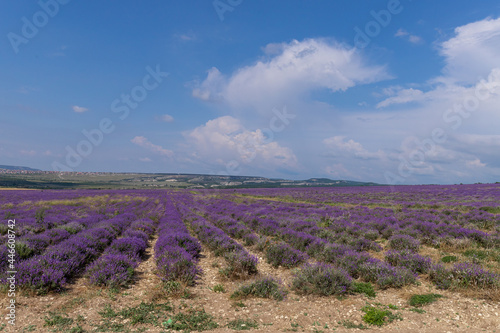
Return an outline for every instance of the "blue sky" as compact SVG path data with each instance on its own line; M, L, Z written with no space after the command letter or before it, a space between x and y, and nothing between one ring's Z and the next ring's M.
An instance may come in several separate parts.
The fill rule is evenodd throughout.
M227 0L145 1L93 1L43 0L8 2L0 13L0 164L23 165L45 170L139 172L166 172L245 175L300 179L323 177L398 184L495 182L500 180L500 4L496 1L301 1Z

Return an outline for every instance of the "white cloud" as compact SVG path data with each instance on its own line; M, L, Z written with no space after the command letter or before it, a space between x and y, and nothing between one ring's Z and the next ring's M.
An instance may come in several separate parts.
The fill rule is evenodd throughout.
M335 156L341 153L346 153L352 156L358 157L364 159L383 159L387 157L386 153L380 150L376 152L371 152L365 149L360 143L355 141L351 139L347 141L344 136L335 136L323 140L323 144L326 146L330 153Z
M446 65L444 69L445 75L452 78L458 82L469 83L477 82L478 77L485 77L490 73L493 68L500 68L500 37L500 18L494 19L488 18L483 20L475 22L462 26L456 28L454 37L446 41L441 44L441 53L446 59Z
M480 159L475 158L477 159L475 159L471 161L466 161L466 165L468 168L475 169L479 167L484 167L487 165L483 163L480 160Z
M146 157L144 158L139 158L139 161L144 162L152 162L152 160L150 158Z
M422 43L423 41L424 40L420 37L416 35L410 35L408 39L411 43L416 44Z
M268 108L284 103L291 99L306 96L309 92L319 89L328 89L333 92L345 90L356 85L373 82L389 78L384 66L373 66L367 65L361 55L346 47L337 43L319 39L308 39L299 42L295 40L289 43L271 44L265 47L266 57L252 65L240 68L227 78L216 68L209 69L207 78L192 91L193 96L206 101L223 101L234 107Z
M421 90L412 88L408 89L404 89L400 87L392 87L384 90L384 94L392 96L376 104L378 109L395 104L403 104L413 102L422 102L433 103L438 101L447 103L449 108L456 104L460 104L469 98L477 98L481 104L487 104L488 100L494 99L500 97L500 68L494 68L484 80L477 81L471 86L467 86L459 85L450 80L442 77L432 81L438 84L425 92ZM483 96L489 96L484 99ZM442 114L445 110L441 110Z
M130 141L133 143L148 150L149 150L154 153L162 156L171 157L173 156L173 152L158 145L156 145L152 143L146 138L142 136L136 136Z
M324 160L344 165L345 169L366 179L390 182L384 175L388 172L400 177L397 183L448 183L498 181L500 174L500 138L498 134L500 95L500 39L500 19L487 19L455 28L455 35L448 40L441 43L439 51L444 57L443 74L426 82L409 84L405 87L389 86L373 97L382 99L377 105L377 112L370 111L342 117L342 124L352 129L348 135L359 138L359 142L340 136L325 139L323 143L330 153ZM360 142L369 142L372 147L374 139L378 141L378 150L365 148ZM445 138L433 140L433 130L443 131ZM409 39L410 33L401 29L396 36ZM361 158L371 158L369 163L358 163ZM372 119L368 124L356 119ZM390 111L383 111L388 106L392 107Z
M386 99L382 101L377 104L377 108L387 107L392 104L398 104L412 102L422 100L424 93L420 90L411 88L409 89L402 89L397 92L395 96Z
M88 111L88 109L84 107L78 106L74 105L76 106L72 106L73 111L77 113L82 113Z
M223 98L222 94L226 84L226 80L217 68L213 67L208 71L207 78L203 82L193 89L192 93L193 97L206 101L219 101Z
M233 160L237 161L243 165L251 165L256 168L261 169L270 169L278 167L283 168L293 169L297 167L297 159L294 153L289 148L280 146L277 142L269 140L260 129L253 131L246 129L237 118L229 116L224 116L209 121L204 125L198 127L191 131L185 133L185 136L190 143L192 148L192 158L200 159L207 163L223 166Z
M169 123L174 121L174 117L170 115L166 114L162 115L158 118L162 121L167 122Z
M399 29L398 30L395 35L396 37L400 37L407 36L409 33L405 30L401 28Z
M406 39L410 42L414 44L418 44L423 42L423 39L419 36L411 34L405 30L401 28L400 27L394 36Z

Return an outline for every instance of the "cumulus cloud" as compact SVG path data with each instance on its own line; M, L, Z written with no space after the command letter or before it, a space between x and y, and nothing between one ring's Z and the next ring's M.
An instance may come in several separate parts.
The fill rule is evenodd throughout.
M483 163L480 160L480 159L475 158L477 159L475 159L471 161L466 161L466 166L469 168L475 169L479 167L484 167L487 165Z
M341 136L331 137L323 141L324 146L329 152L324 160L343 165L348 170L369 180L384 174L382 182L395 182L386 177L388 172L397 177L396 183L450 183L486 181L497 181L500 174L500 138L498 134L500 94L500 47L500 19L487 19L456 28L454 36L439 44L439 52L445 58L442 74L427 81L410 84L406 87L392 86L382 89L380 93L373 96L382 99L377 105L377 114L371 112L343 118L343 124L355 125L361 128L352 133L360 142ZM380 139L378 151L367 149L360 143L376 137L381 130L391 139ZM442 131L443 136L436 140L432 134L434 130ZM407 38L409 33L401 29L396 37ZM348 119L368 119L373 119L366 125L360 121L354 122ZM370 158L370 163L360 164L358 159ZM334 174L335 169L327 169L330 173ZM391 111L383 110L391 105Z
M493 94L500 84L500 46L500 18L496 19L487 18L483 20L455 28L455 36L443 42L439 46L440 54L445 57L444 75L430 80L431 88L427 91L412 88L406 89L399 87L392 87L383 93L392 96L378 103L377 107L381 108L394 104L402 104L412 102L431 102L439 100L446 101L451 104L458 102L466 95L477 95L478 90L487 90ZM408 33L400 29L396 35L404 36Z
M205 124L185 133L185 136L191 145L193 151L191 157L201 159L206 162L221 166L225 165L231 161L236 161L243 165L251 165L259 169L274 168L278 167L283 168L293 169L297 167L297 158L290 148L281 146L276 142L271 140L259 129L253 131L246 129L238 119L230 116L224 116L209 121Z
M156 145L152 143L146 138L142 136L136 136L130 141L133 143L154 153L162 156L171 157L173 156L173 152L158 145Z
M500 68L493 68L489 74L484 79L474 82L474 85L460 85L445 79L439 77L437 85L426 91L411 88L407 89L400 88L389 88L385 93L391 96L377 104L377 108L381 108L396 104L404 104L414 102L426 102L428 106L436 102L445 102L451 107L456 104L470 103L469 99L477 99L483 108L493 100L500 96ZM470 109L472 106L468 106ZM441 110L443 113L445 110Z
M88 111L88 108L83 107L79 106L75 106L77 105L73 106L72 107L73 111L77 113L82 113Z
M440 46L440 52L445 57L446 63L444 70L445 75L452 78L458 82L468 83L472 83L476 82L478 77L485 77L490 73L493 68L500 68L500 58L498 55L500 52L500 18L494 19L488 18L483 20L475 22L462 26L456 28L454 37L444 42Z
M271 44L264 48L265 55L263 59L250 66L243 67L228 76L223 75L217 68L210 69L206 79L195 87L192 92L193 96L206 101L223 101L234 107L256 107L263 106L267 107L282 103L300 96L304 96L317 89L327 89L333 92L345 90L356 85L373 82L389 78L384 66L367 65L361 55L346 47L337 43L319 39L307 39L302 41L295 40L289 43Z
M319 90L340 92L361 84L383 80L389 77L385 67L369 65L362 53L352 53L349 48L326 40L312 39L267 45L260 61L230 73L222 73L216 68L209 69L206 79L196 84L192 92L193 96L205 101L220 103L230 107L231 111L240 109L271 110L275 105L291 104L301 120L295 124L307 135L298 139L286 131L280 134L280 140L287 136L287 146L295 148L293 152L282 143L266 147L269 157L275 152L292 165L297 164L296 152L301 158L301 168L315 178L320 171L325 176L387 182L386 172L405 176L397 183L447 183L489 181L497 181L500 173L498 125L500 121L500 57L499 19L487 19L456 28L453 36L438 45L438 52L443 56L444 64L442 72L425 82L417 82L401 86L382 87L381 93L372 95L379 100L373 103L365 98L353 101L360 106L367 106L362 101L367 100L368 108L332 113L343 108L322 102L310 103L310 93ZM222 165L231 159L254 166L265 166L269 169L278 167L280 158L267 158L258 144L251 149L243 149L245 140L269 144L261 131L247 129L234 117L221 117L209 122L186 134L192 150L191 159ZM433 148L422 153L422 142L432 140L433 130L439 128L447 138L433 144ZM424 42L405 30L401 29L395 36L414 43ZM302 117L299 110L307 110L309 117ZM327 107L319 108L317 103L325 103Z
M223 98L223 91L226 85L226 80L217 68L213 67L208 71L207 77L201 84L197 84L197 87L193 89L192 93L193 97L195 97L204 101L221 101Z

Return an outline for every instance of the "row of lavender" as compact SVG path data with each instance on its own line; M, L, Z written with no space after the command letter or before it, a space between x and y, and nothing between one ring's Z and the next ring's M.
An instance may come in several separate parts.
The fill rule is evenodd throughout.
M306 261L310 255L319 261L332 264L347 271L351 276L356 278L360 277L367 281L377 283L381 288L394 287L399 287L416 282L416 274L403 267L396 267L377 259L370 257L367 253L359 252L351 246L339 244L311 234L315 230L322 230L312 223L308 225L303 223L298 225L285 218L278 219L260 218L257 213L247 214L248 209L240 205L235 205L231 202L223 200L210 199L205 207L206 211L216 219L215 213L219 215L219 224L225 225L229 229L235 229L236 225L244 226L249 230L255 230L263 237L256 248L265 252L268 262L274 266L294 267Z
M421 242L406 233L407 229L399 226L386 235L389 240L389 248L393 249L386 253L386 262L376 259L363 250L382 250L374 241L383 235L375 229L371 229L368 238L358 237L366 233L364 224L372 223L367 220L353 222L348 219L326 219L322 208L317 212L315 207L309 205L259 201L257 204L237 205L229 201L211 199L204 202L207 215L219 214L219 225L224 225L229 230L242 230L242 224L260 233L283 241L294 248L307 253L316 259L345 269L354 277L377 283L381 287L396 287L415 282L418 273L429 273L434 282L441 287L450 287L452 283L488 287L497 286L500 278L495 274L486 271L477 265L468 263L459 263L449 270L440 265L433 265L430 259L419 255L417 252ZM447 225L449 232L457 232L454 236L468 237L484 245L496 244L497 237L475 230L464 230L460 233L460 227ZM385 224L378 221L376 225L387 227L390 223ZM302 220L307 216L309 221ZM281 249L281 253L288 252ZM272 208L265 207L271 204Z
M15 253L16 282L18 286L39 291L60 290L72 278L84 272L87 266L87 275L93 284L102 284L107 273L111 284L126 278L116 267L118 256L126 257L126 265L125 269L128 279L140 260L140 256L147 246L147 241L154 231L153 221L149 219L137 219L142 216L157 216L160 212L156 202L119 196L109 201L103 200L98 207L81 205L81 201L88 203L93 197L72 196L73 192L59 192L55 195L49 195L53 200L48 202L43 192L38 194L38 202L30 192L30 201L10 202L6 205L16 220L16 231L22 235L16 240ZM61 216L54 215L54 211L67 217L62 222L46 223L47 219L39 219L36 229L26 216L26 212L33 212L30 206L48 207L46 217ZM12 249L3 244L0 247L0 268L2 268L2 282L5 283L7 256L4 252L12 253ZM63 199L66 193L71 199ZM104 256L99 256L104 250ZM120 235L124 236L117 240Z
M193 204L195 203L189 195L178 196L178 207L185 222L190 225L193 231L202 242L217 256L223 256L228 266L220 272L228 278L244 279L257 273L257 267L258 259L252 255L240 244L230 237L222 230L214 225L198 213L202 212Z
M17 263L19 285L44 290L59 290L72 278L85 271L91 283L105 285L124 285L132 282L133 274L156 229L159 237L155 247L155 258L159 276L165 281L179 280L191 286L202 273L197 264L201 247L197 239L190 236L189 231L217 255L225 257L227 267L221 271L229 277L245 278L257 273L257 259L234 239L239 239L247 246L256 244L255 249L263 251L268 261L274 266L294 267L310 258L333 265L353 277L377 283L381 287L396 287L415 282L419 274L427 273L436 284L444 288L457 284L485 287L498 286L499 277L469 263L461 263L449 268L434 264L429 258L417 254L421 244L436 246L448 242L465 241L486 248L498 248L500 238L497 230L479 231L466 221L474 217L457 209L448 211L436 208L374 208L352 205L348 208L332 205L284 202L273 200L242 200L240 193L223 195L225 199L201 198L188 192L150 191L109 191L99 204L85 204L93 202L72 191L53 192L21 195L16 191L13 197L0 196L0 207L20 221L19 251L24 246L24 255ZM375 259L368 252L382 250L380 242L388 244L384 260ZM498 215L484 212L484 226L498 224ZM6 263L5 245L0 245L0 267L4 268ZM53 200L41 215L37 200ZM52 216L64 216L60 221ZM22 200L29 196L31 203ZM64 199L66 193L71 200ZM304 266L305 271L312 268ZM153 216L153 220L144 217Z
M95 224L100 221L115 216L119 211L143 210L147 210L152 206L150 202L133 201L127 202L125 208L121 202L113 204L106 202L101 203L107 208L99 212L91 207L81 207L81 203L66 200L67 203L57 205L50 201L45 200L28 204L24 201L17 204L16 208L6 209L6 215L11 219L15 219L16 251L19 260L23 260L35 255L40 254L50 245L54 245L85 229L89 225ZM7 251L5 246L8 236L5 229L5 235L2 236L0 242L0 255ZM1 226L7 227L6 223Z
M196 238L192 237L184 224L178 211L170 199L166 202L164 215L160 219L158 230L158 238L155 247L155 258L158 274L164 282L177 281L184 283L186 285L193 285L201 274L201 270L198 266L198 260L201 250L201 246Z
M133 207L150 206L150 203L146 203L141 200L123 200L123 196L97 195L93 192L94 196L76 196L76 191L56 192L57 196L51 192L43 191L25 191L28 200L24 200L21 195L5 196L0 190L0 207L5 219L16 219L16 225L15 232L19 245L24 244L27 252L20 255L28 257L32 254L39 254L44 248L68 237L68 233L73 234L82 230L87 220L101 220L135 208ZM7 239L7 224L0 224L0 245L5 244ZM69 198L64 198L67 193ZM33 192L37 193L36 197Z
M111 243L105 250L102 256L93 262L87 269L85 273L91 284L108 286L113 287L125 286L131 283L134 275L134 270L142 260L142 256L148 246L148 242L153 236L157 223L148 218L144 218L135 221L124 231L123 237L115 239Z
M388 205L398 205L411 207L420 205L450 208L477 208L485 211L500 206L500 183L493 184L455 185L389 186L342 187L296 188L286 188L239 189L238 193L248 195L298 200L313 203L341 203L367 205L371 204ZM232 190L225 190L231 193Z
M66 240L54 246L50 246L41 254L20 262L17 266L17 281L19 286L31 288L42 291L59 290L66 284L68 279L83 271L88 264L98 257L101 252L110 244L112 240L119 236L126 227L136 218L135 214L129 213L120 215L111 219L99 222L74 235Z
M304 228L312 228L312 232L319 232L318 224L335 233L342 242L351 243L360 249L371 249L376 250L377 245L370 241L380 238L387 239L394 234L406 234L420 239L422 243L433 246L437 246L441 243L452 242L457 239L466 239L488 248L498 247L500 243L500 231L492 230L488 233L474 228L474 224L479 224L479 220L473 219L465 213L454 212L459 218L452 217L448 214L439 211L427 210L395 210L391 208L370 208L361 206L345 207L311 204L290 203L266 200L260 200L242 205L242 210L246 207L252 211L249 215L257 212L259 216L275 220L281 220L282 216L299 224ZM495 214L488 214L492 216L488 223L483 219L481 225L500 226L500 216ZM466 226L456 220L475 222ZM292 215L290 219L285 215Z

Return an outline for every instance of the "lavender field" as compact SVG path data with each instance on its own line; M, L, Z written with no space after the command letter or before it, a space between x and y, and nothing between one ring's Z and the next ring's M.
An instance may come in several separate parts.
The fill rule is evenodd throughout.
M124 190L0 191L1 238L0 253L2 296L2 315L8 316L9 293L16 293L17 330L80 332L150 332L251 329L257 331L348 331L353 329L434 331L497 330L500 325L500 184L479 184L478 185L213 190Z

